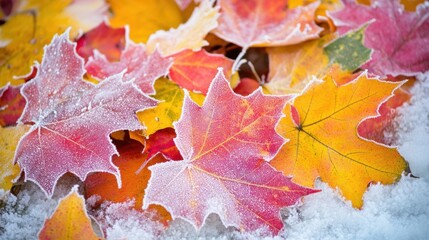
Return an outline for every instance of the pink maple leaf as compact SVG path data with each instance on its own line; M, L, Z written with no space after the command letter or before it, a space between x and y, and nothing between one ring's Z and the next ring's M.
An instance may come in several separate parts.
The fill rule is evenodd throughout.
M66 172L71 172L84 181L88 173L99 171L115 174L120 184L118 168L111 163L111 156L118 153L108 137L111 132L125 129L134 130L142 128L134 113L139 110L154 106L158 103L144 94L135 86L133 81L123 81L123 74L116 75L107 78L97 85L87 82L83 80L84 70L83 66L84 60L75 53L75 44L69 41L68 31L62 35L54 37L50 45L46 46L44 56L35 78L23 86L21 91L27 103L22 116L17 122L24 123L33 123L31 129L21 139L17 147L15 158L25 173L25 178L35 182L50 196L58 179Z
M369 48L373 49L372 59L361 67L364 68L375 74L379 75L383 77L390 75L396 76L401 75L411 76L429 70L429 4L426 2L418 6L415 12L407 12L398 0L373 0L371 6L367 6L358 4L353 0L343 0L344 6L342 10L335 12L329 14L338 28L339 33L343 34L349 31L357 28L369 21L373 21L368 27L365 32L364 45Z
M234 94L221 71L212 82L203 106L199 107L186 95L180 120L174 124L178 136L174 140L184 160L157 164L149 168L152 173L144 199L144 209L151 204L158 204L164 206L171 214L173 218L182 218L193 224L196 228L200 228L210 213L217 213L226 226L234 226L242 230L255 230L261 228L266 228L276 234L283 226L279 212L280 208L294 204L301 197L316 191L301 187L291 182L290 178L286 177L271 167L266 160L272 159L279 149L286 141L276 133L275 126L282 115L282 109L291 96L265 96L259 90L248 96L244 97Z
M214 33L224 40L234 43L246 49L252 46L278 46L295 44L310 39L317 38L322 29L314 23L315 11L320 3L313 3L306 6L293 9L288 9L286 0L250 0L246 1L234 0L218 0L217 3L221 9L221 15L218 21L219 24Z
M101 80L125 70L124 79L126 80L135 79L135 83L144 93L151 94L155 93L154 85L154 81L160 77L168 74L169 69L172 63L171 59L162 57L160 53L156 50L150 55L146 52L146 47L142 44L136 44L127 38L127 44L120 57L120 61L116 62L111 62L102 54L96 51L95 52L93 57L90 57L85 67L88 73L97 78L101 79Z

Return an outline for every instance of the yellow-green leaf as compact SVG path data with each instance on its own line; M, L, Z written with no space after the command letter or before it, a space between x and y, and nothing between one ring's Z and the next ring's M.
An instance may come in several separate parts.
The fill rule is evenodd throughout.
M20 138L29 130L29 126L25 125L17 125L19 126L12 127L0 128L0 164L0 189L6 190L10 190L12 186L13 180L20 174L20 169L18 165L14 165L13 161L16 147L18 143Z

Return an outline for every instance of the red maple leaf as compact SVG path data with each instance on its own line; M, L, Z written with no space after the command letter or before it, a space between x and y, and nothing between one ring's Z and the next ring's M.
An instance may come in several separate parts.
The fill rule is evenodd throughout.
M116 167L111 163L111 156L117 152L109 137L110 132L126 129L133 130L142 128L135 115L135 111L155 106L157 102L143 94L135 85L133 81L123 81L122 74L109 77L97 85L82 80L84 74L83 61L75 52L75 44L68 41L69 36L67 32L59 36L55 36L50 45L46 46L44 57L35 78L23 86L22 93L27 102L24 112L18 122L23 123L34 123L28 133L21 138L16 151L15 162L18 162L25 173L25 177L37 183L50 196L58 179L66 172L70 172L84 180L89 172L101 171L115 174L119 182L119 174Z
M290 178L286 177L271 167L266 161L272 158L286 141L276 133L275 126L282 115L281 111L290 96L265 96L259 90L246 97L234 94L220 71L213 81L202 108L198 106L187 96L185 97L182 115L179 121L174 124L177 134L176 145L185 160L179 161L173 161L157 164L149 168L152 172L144 200L144 209L151 204L159 204L166 208L171 214L173 218L183 218L193 224L196 228L200 228L210 213L217 213L226 226L234 226L243 230L253 230L265 227L275 234L283 227L279 211L282 207L294 204L301 197L315 191L301 187L291 182Z
M148 159L150 159L156 155L161 154L168 160L181 160L182 158L173 140L176 136L175 130L172 128L164 128L166 129L161 129L154 133L150 135L149 139L146 142L145 146L145 150L148 154Z
M361 67L381 76L393 75L394 76L402 75L411 76L429 70L429 48L427 47L429 43L429 4L425 3L418 6L416 12L407 12L398 0L373 0L371 6L367 6L358 4L353 0L343 0L344 8L340 11L329 14L338 28L341 35L350 30L358 28L370 20L375 21L370 24L365 32L364 45L369 48L373 49L372 59Z
M106 56L110 61L119 60L121 55L121 51L125 48L126 30L125 28L112 28L103 21L100 25L90 31L87 32L78 39L76 49L78 54L86 60L91 56L93 56L93 51L97 50Z
M121 53L120 61L116 62L111 62L103 55L95 51L94 57L90 57L85 67L88 72L93 76L101 80L125 70L124 79L127 80L135 79L136 84L144 93L151 94L155 93L154 85L154 81L160 77L168 74L168 71L172 63L171 59L162 57L160 53L157 50L153 53L149 55L146 51L146 47L142 44L136 44L128 39L126 49Z
M0 126L6 126L15 125L17 121L21 115L25 105L25 100L20 93L21 86L12 86L8 84L2 88L0 88Z
M221 15L218 21L220 25L216 28L214 33L223 39L241 46L245 49L252 46L278 46L295 44L310 39L317 38L321 28L316 25L314 21L315 11L318 7L318 3L313 3L306 6L288 10L287 1L281 0L250 0L246 1L234 0L218 0L217 3L221 9Z
M210 54L203 49L197 52L190 50L185 50L179 53L173 55L173 64L170 70L169 75L172 81L176 82L180 86L189 90L198 91L206 95L211 82L217 71L218 67L226 68L226 75L228 80L231 76L233 61L220 54Z

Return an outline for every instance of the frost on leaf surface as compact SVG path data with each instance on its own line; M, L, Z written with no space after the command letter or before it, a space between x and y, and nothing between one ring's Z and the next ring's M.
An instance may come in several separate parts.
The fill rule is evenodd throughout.
M119 61L110 61L103 55L97 52L94 57L90 57L88 62L86 65L86 69L91 75L100 79L104 79L115 74L121 73L125 69L124 80L128 80L135 79L134 82L144 93L151 94L155 93L154 84L155 80L162 76L167 75L172 61L161 56L159 52L155 50L152 54L146 53L146 47L142 44L134 44L131 40L127 40L127 45L125 49L122 53Z
M75 44L68 41L68 32L59 36L55 36L50 44L46 47L42 63L35 78L23 86L22 93L26 100L27 104L21 117L18 121L22 123L33 123L31 129L20 141L16 151L15 160L25 172L25 177L37 183L50 196L57 181L65 172L72 172L83 181L88 173L96 171L110 172L120 178L117 169L111 162L111 157L116 151L108 136L111 132L124 129L134 130L142 128L135 115L135 111L155 106L156 101L148 97L138 90L132 81L123 82L121 74L110 77L96 85L84 81L82 77L84 73L83 60L75 53Z
M39 239L43 240L54 239L81 239L84 235L84 239L93 240L101 239L95 234L91 224L91 220L88 215L85 208L85 199L77 193L77 186L75 186L67 196L61 199L53 215L45 221L43 228L39 231Z
M174 124L177 132L176 145L185 160L179 161L171 161L154 165L150 169L152 173L144 200L144 209L151 204L159 204L163 206L171 213L173 218L183 218L193 224L196 228L200 228L210 213L217 213L226 226L234 226L242 230L255 230L261 228L267 228L273 233L277 233L283 226L279 212L280 208L293 204L301 197L315 191L301 187L291 182L289 178L274 170L266 161L274 157L280 147L284 144L285 140L275 132L275 126L282 116L281 111L290 96L265 96L259 90L248 96L244 97L234 94L223 74L219 72L213 81L202 107L198 106L186 94L181 119Z
M147 42L147 47L149 52L153 52L157 48L163 56L168 56L182 51L188 49L195 51L199 51L203 46L207 46L208 43L205 38L207 34L218 26L217 20L219 16L218 7L213 7L213 0L207 0L201 2L199 6L195 8L192 14L186 23L182 24L176 28L172 28L168 31L160 30L150 36Z
M317 38L321 28L316 25L314 21L315 11L318 7L318 3L313 3L306 6L293 9L288 9L286 1L280 0L251 0L247 1L229 0L220 0L216 2L221 7L221 15L219 19L219 26L215 29L214 33L223 39L236 44L245 48L253 46L278 46L295 44L310 39Z
M225 73L227 79L231 78L233 61L225 56L218 54L213 54L209 53L203 49L197 52L186 50L172 56L174 60L174 62L170 70L169 75L172 80L184 88L194 91L200 92L204 94L207 94L208 89L213 78L216 74L218 66L226 70Z
M373 49L372 59L361 67L381 76L392 75L394 76L401 75L412 76L429 69L429 27L429 5L427 2L422 4L417 7L416 12L411 12L405 11L399 0L373 0L371 6L367 6L358 4L353 0L343 0L344 6L342 10L330 14L340 34L359 27L370 20L374 21L368 27L365 32L364 45L368 48Z

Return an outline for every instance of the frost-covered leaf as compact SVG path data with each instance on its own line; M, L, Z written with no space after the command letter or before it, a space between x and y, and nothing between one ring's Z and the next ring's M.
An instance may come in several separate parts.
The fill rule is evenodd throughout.
M130 37L134 42L139 43L146 42L150 35L161 29L165 30L176 27L184 21L182 14L179 8L176 4L174 0L143 0L145 1L137 0L107 0L113 15L109 20L111 26L117 28L123 27L128 24L130 31Z
M297 93L301 92L310 81L315 77L322 78L327 70L329 62L329 59L323 50L323 46L326 41L325 39L319 39L295 45L275 48L268 48L267 51L269 58L269 72L268 83L264 84L270 93L277 94Z
M315 191L293 184L289 179L273 169L266 161L274 157L280 147L284 144L285 140L277 134L274 128L281 116L281 111L289 96L265 96L259 90L245 98L233 93L223 75L220 71L213 81L202 107L198 106L186 94L181 119L174 124L177 134L176 145L185 160L179 161L171 161L155 165L149 168L153 172L144 199L144 209L151 204L158 204L164 206L171 214L173 218L184 218L199 229L210 213L217 213L226 226L234 226L242 230L255 230L261 228L268 228L272 233L276 233L283 227L279 211L282 207L294 204L300 198Z
M20 138L29 130L29 126L25 125L19 125L17 126L4 128L0 127L0 164L0 189L6 190L10 190L12 186L12 181L20 174L20 169L18 165L14 165L13 161L16 147Z
M333 35L326 35L322 38L296 45L277 48L268 48L267 51L269 58L269 65L270 69L269 82L263 85L273 94L300 93L307 85L311 81L315 78L322 79L326 74L334 69L336 75L341 73L345 76L350 76L350 73L356 70L363 64L369 60L371 51L367 48L363 46L363 35L364 27L356 31L352 31L341 37L337 38Z
M219 67L223 67L227 80L231 77L233 61L220 54L210 54L203 49L197 52L186 50L172 56L174 60L171 68L169 74L170 79L175 82L180 86L186 89L206 94L213 79L217 72Z
M221 38L238 45L246 49L252 46L278 46L295 44L307 40L317 38L321 28L316 25L314 21L314 14L319 3L314 3L293 9L288 9L286 1L280 0L251 0L247 1L231 0L219 0L217 3L221 10L221 14L219 18L219 25L213 32Z
M38 1L32 0L30 1L22 1L17 6L16 13L5 19L5 23L0 26L0 88L9 82L13 85L17 85L23 82L22 79L14 79L13 76L22 76L28 73L36 60L41 61L43 53L42 48L50 42L53 36L57 33L61 33L69 27L72 27L72 37L78 36L78 30L82 30L86 31L102 22L107 8L103 0L70 0L60 1L42 0Z
M286 138L291 140L283 147L271 163L276 169L283 171L286 176L292 176L294 182L305 186L312 187L316 178L319 177L333 188L338 188L347 200L351 200L353 206L360 208L363 203L362 196L371 182L380 182L388 185L398 180L407 168L407 164L403 158L396 149L374 143L363 139L358 135L357 128L360 122L371 116L375 116L379 107L401 83L384 82L377 79L369 79L366 74L361 74L357 79L345 85L337 86L329 76L324 81L314 82L299 96L295 99L293 105L287 105L284 111L286 117L281 120L277 130Z
M86 60L93 55L94 50L96 50L103 54L110 61L117 61L120 59L122 50L125 48L126 31L125 28L113 28L104 22L103 22L95 28L89 31L84 34L77 40L77 44L76 49L78 54Z
M204 46L208 45L208 42L204 39L209 32L217 27L217 20L219 16L218 8L213 6L213 0L206 0L201 2L200 6L194 9L194 11L186 23L182 24L177 28L166 31L161 30L150 36L146 46L151 53L157 48L163 56L168 56L182 51L188 49L195 51L199 51Z
M15 125L18 119L21 115L25 105L25 100L20 93L21 86L15 87L8 84L4 87L0 89L0 126L6 126Z
M39 239L43 240L54 239L62 239L66 240L81 239L95 240L100 239L95 233L91 224L91 220L88 215L85 208L85 202L82 196L77 193L77 187L74 187L70 193L60 201L53 215L45 221L43 228L39 231Z
M398 0L373 0L371 6L367 6L358 4L353 0L343 0L344 7L341 11L330 13L340 33L343 34L348 31L359 27L371 20L373 21L365 31L364 44L367 48L373 49L372 59L362 67L375 74L382 76L393 75L393 76L402 75L411 76L429 70L429 29L429 5L427 2L422 4L417 7L416 12L411 12L405 11Z
M93 76L102 80L126 70L124 76L124 80L130 80L135 79L134 82L144 93L151 94L155 93L154 86L154 81L160 77L166 75L172 63L170 59L162 57L158 51L151 54L146 53L146 47L141 44L136 44L129 40L128 39L126 48L123 50L119 61L110 61L103 55L97 52L92 58L91 56L85 66L87 71Z
M138 90L132 81L122 81L122 75L116 75L108 78L97 85L87 82L82 79L84 73L83 60L75 53L75 44L68 41L68 32L59 36L55 36L51 44L45 47L45 54L36 77L24 85L21 91L27 102L26 106L19 122L26 123L34 123L28 133L21 139L17 148L15 159L25 172L25 177L37 183L50 196L58 179L66 172L71 172L83 180L89 172L102 171L111 173L119 177L117 169L111 162L111 157L116 151L108 136L111 132L125 129L134 130L142 128L135 115L135 111L155 106L156 101L148 97Z

